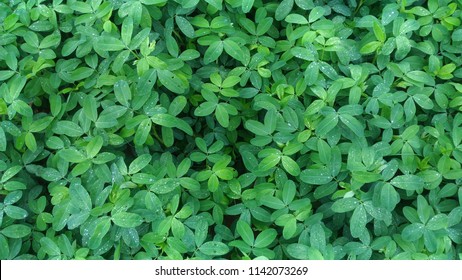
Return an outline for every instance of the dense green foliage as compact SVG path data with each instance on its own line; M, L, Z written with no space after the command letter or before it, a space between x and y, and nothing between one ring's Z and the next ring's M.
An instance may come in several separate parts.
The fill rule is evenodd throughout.
M253 0L102 0L74 1L9 0L0 2L0 259L318 259L462 259L462 1L294 0L271 1Z

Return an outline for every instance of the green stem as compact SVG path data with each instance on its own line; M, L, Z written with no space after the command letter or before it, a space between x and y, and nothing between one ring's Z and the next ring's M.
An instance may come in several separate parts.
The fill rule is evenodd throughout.
M155 131L155 127L152 128L154 137L163 145L165 146L165 143L163 141L159 136L156 130Z
M353 14L353 18L355 16L364 3L364 0L360 0L360 1Z

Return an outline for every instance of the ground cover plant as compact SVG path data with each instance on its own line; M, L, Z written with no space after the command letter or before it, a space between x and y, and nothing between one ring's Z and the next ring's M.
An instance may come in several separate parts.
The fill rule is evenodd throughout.
M251 0L100 0L74 1L9 0L0 2L0 259L412 259L462 259L462 26L462 1L292 0L273 1Z

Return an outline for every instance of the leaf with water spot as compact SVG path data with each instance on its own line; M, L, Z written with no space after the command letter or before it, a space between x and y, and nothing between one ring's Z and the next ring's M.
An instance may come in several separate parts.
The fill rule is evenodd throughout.
M326 117L317 125L316 130L316 134L321 137L323 137L337 126L339 117L338 114L334 113L324 116Z
M404 175L398 176L391 180L390 183L394 186L401 189L413 191L421 189L424 185L424 182L422 178L416 175L415 175L407 174L409 175Z
M332 211L336 212L337 213L342 213L349 212L355 209L360 203L361 202L357 199L353 197L346 197L348 198L343 198L336 201L335 201L331 207Z
M367 221L367 214L365 209L363 205L359 205L359 206L355 208L351 217L350 222L350 231L352 236L356 238L357 238L363 235L365 231L367 231L366 227Z
M418 240L423 234L425 229L424 225L419 223L413 223L415 224L410 224L405 227L404 228L402 231L402 238L407 241L409 242L413 242Z
M175 190L180 184L179 180L174 178L165 178L156 181L149 187L150 191L151 191L157 194L166 194L171 192Z
M172 72L168 70L162 70L158 69L157 71L160 82L169 90L175 93L179 94L183 94L188 88L188 82L184 80L179 78L179 76Z
M304 182L309 184L320 185L326 184L330 182L333 178L330 173L328 169L324 167L325 168L317 169L309 169L303 170L300 174L300 179Z
M254 3L254 0L243 0L242 3L242 11L245 13L251 12L250 11Z
M6 215L11 218L14 219L18 220L26 218L28 215L27 211L17 206L11 205L6 205L3 210Z
M398 10L400 6L394 3L392 4L387 4L382 11L382 17L381 21L384 26L388 25L390 23L397 18L399 14Z
M236 229L237 233L241 236L242 240L248 245L253 246L254 244L254 234L251 228L247 222L240 220L237 223Z
M229 252L229 248L225 243L217 241L211 241L203 243L199 248L198 248L200 252L204 253L205 255L214 256L219 256L227 254Z
M31 228L25 225L18 224L14 224L3 228L0 232L0 233L9 238L21 238L25 237L31 233Z
M294 4L294 0L285 0L281 1L275 12L275 19L279 21L283 20L290 12L292 9Z
M298 58L308 61L314 61L315 59L315 57L313 53L306 48L300 47L292 47L290 53L291 51L291 54Z
M136 227L142 224L143 220L143 218L139 215L135 213L124 212L120 212L113 215L112 216L112 221L118 226L125 228L129 228Z
M275 229L269 228L270 229L266 229L259 234L258 235L255 240L254 246L257 248L265 248L269 246L275 240L277 236L277 232Z

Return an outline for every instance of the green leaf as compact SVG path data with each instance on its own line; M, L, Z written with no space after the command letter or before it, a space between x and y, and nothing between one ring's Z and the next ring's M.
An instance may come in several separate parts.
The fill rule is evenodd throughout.
M6 136L4 131L2 127L0 127L0 151L2 152L6 151L7 143Z
M248 120L245 124L245 128L253 133L257 135L264 136L269 134L268 128L266 127L261 123L254 120Z
M12 178L22 170L22 166L16 165L9 168L5 171L4 172L1 178L1 183L5 183L6 182L10 179Z
M398 10L399 6L396 4L387 4L382 11L382 18L381 20L383 25L385 26L387 25L397 18L399 14Z
M97 102L93 96L89 95L87 95L84 100L83 103L83 109L85 116L94 122L96 121L98 116L97 107Z
M171 192L175 190L180 184L180 183L177 179L171 178L166 178L158 180L152 184L149 188L151 191L157 194L166 194Z
M271 196L264 196L259 199L259 200L261 204L272 209L282 209L286 207L286 204L278 198Z
M40 239L40 243L41 247L48 255L53 256L59 256L61 253L61 251L56 243L51 239L47 237L43 237Z
M399 30L399 34L405 35L406 33L414 31L419 29L420 25L418 21L414 20L410 19L412 20L407 20L401 25Z
M28 215L27 211L19 207L12 205L6 205L4 209L3 210L6 215L11 218L14 219L18 220L26 218Z
M274 167L280 162L281 158L279 155L275 154L271 154L263 159L258 166L259 170L264 171L268 170Z
M359 137L363 137L364 135L364 129L362 125L357 119L350 115L346 114L340 114L339 116L342 123L346 125L353 133Z
M256 237L254 245L257 248L265 248L269 246L275 240L277 236L277 231L274 229L267 229L263 231Z
M181 31L185 35L189 38L194 38L194 29L190 22L185 18L181 16L176 16L175 19L176 23Z
M386 34L383 26L378 23L379 22L374 22L373 27L374 34L378 41L384 43L386 39Z
M214 61L215 60L219 58L222 53L224 48L224 43L221 41L216 41L212 43L205 52L204 55L204 64L208 64Z
M0 231L3 235L9 238L22 238L28 236L31 232L31 228L25 225L19 224L14 224L9 226L8 226Z
M359 206L355 208L351 217L350 222L350 231L352 236L356 238L362 236L365 231L367 232L366 226L367 222L367 214L365 209L364 206L360 205Z
M81 127L74 122L65 120L63 121L58 121L54 127L53 128L53 132L57 134L62 134L66 135L70 137L78 137L82 135L84 133Z
M326 117L317 125L316 130L316 134L321 137L325 137L327 133L328 133L337 126L339 117L338 114L334 113L324 116Z
M387 183L383 185L381 190L380 197L381 206L389 211L392 211L396 206L399 203L400 197L396 190L394 189L392 185Z
M139 146L143 145L146 141L148 137L151 132L152 123L150 119L144 119L140 124L138 127L133 140L134 144Z
M417 94L413 96L413 98L419 106L423 108L424 109L431 110L434 106L433 101L427 96L423 94Z
M225 78L221 85L224 88L229 88L234 86L240 82L241 80L242 79L238 76L229 76Z
M298 176L300 173L300 168L298 164L291 158L287 156L282 156L281 158L283 167L287 172L293 176Z
M222 8L222 1L220 0L206 0L207 4L208 3L214 7L218 10L221 10Z
M378 41L374 41L370 42L361 47L360 52L361 54L366 55L373 53L382 45L382 43Z
M59 171L52 168L43 168L41 172L41 177L46 180L51 182L60 180L63 177Z
M224 127L227 128L229 125L229 116L228 112L223 105L219 104L216 106L216 110L215 115L219 124Z
M115 225L125 228L133 228L139 226L143 223L143 218L139 215L134 213L124 212L120 212L113 215L112 216L112 221L113 221Z
M45 117L44 117L33 122L32 123L30 127L29 131L33 133L40 132L44 130L52 123L53 119L53 117L49 116Z
M7 260L9 256L10 251L8 242L7 238L4 237L6 236L0 235L0 259L3 260Z
M434 86L435 84L434 78L425 72L416 70L417 71L411 71L407 73L406 74L407 77L417 82L422 83L426 85Z
M326 184L330 182L333 178L327 168L323 168L319 169L311 169L303 170L300 174L300 179L304 182L309 184L320 185Z
M310 231L310 242L311 246L317 249L322 251L325 250L326 246L326 234L324 229L322 225L318 223L318 224L313 225Z
M168 70L157 70L159 79L162 84L163 85L169 90L175 93L179 94L183 94L186 90L188 87L188 83L180 79L177 75L172 72Z
M95 49L102 51L119 51L125 48L125 44L121 41L120 40L113 37L107 36L103 36L96 39L94 45Z
M132 37L134 24L133 23L133 18L130 16L129 16L125 18L122 24L121 33L122 42L126 45L129 45Z
M415 191L420 189L424 187L424 183L423 179L415 175L402 175L396 177L389 182L395 187L406 190Z
M143 154L138 157L130 163L128 171L129 174L134 174L140 171L149 164L152 158L152 156L148 154Z
M59 151L58 155L63 159L68 162L75 163L80 163L86 160L87 158L81 152L74 149L65 149L60 151Z
M457 30L452 33L452 37L451 37L453 41L458 42L462 41L462 29L459 29Z
M200 106L195 109L194 114L197 116L207 116L213 113L215 110L217 106L218 105L208 101L207 102L201 103Z
M209 178L207 182L207 186L209 191L211 192L215 192L217 191L219 187L219 183L218 176L214 174L212 174Z
M199 58L201 54L196 50L192 49L187 49L189 50L186 50L182 53L180 54L179 58L184 61L190 61Z
M86 151L88 158L92 158L96 156L99 152L101 149L103 145L103 141L104 141L102 137L99 135L90 140L86 147Z
M111 223L109 218L106 216L104 217L98 218L97 222L96 220L96 225L92 234L89 239L88 246L91 248L98 247L101 243L103 239L111 227Z
M401 138L405 141L407 141L411 139L419 132L420 128L418 125L412 125L405 129L401 135Z
M382 177L381 174L363 171L353 171L352 174L353 179L361 183L371 183L379 181Z
M169 107L168 112L171 115L176 116L179 114L180 114L187 104L187 99L183 96L176 96Z
M444 214L438 214L434 216L427 222L427 223L425 227L430 230L438 230L449 227L448 226L448 216Z
M15 72L10 70L1 70L0 73L0 81L4 81L7 80L15 74ZM0 110L0 114L2 114L2 110Z
M401 35L396 37L396 44L397 50L395 54L395 58L398 60L404 59L406 55L410 52L411 48L411 43L409 39L406 37Z
M421 237L423 234L425 228L423 224L417 223L413 224L410 224L405 227L402 232L402 238L407 241L412 242L416 241L421 238Z
M37 149L37 143L35 137L32 133L28 132L25 136L25 143L27 148L33 152L35 152Z
M7 91L7 95L2 96L7 103L12 103L14 100L18 98L26 83L26 77L20 76L21 75L16 75L9 81L8 86L9 84L9 90Z
M199 220L196 225L194 237L196 246L199 246L204 243L205 239L207 238L208 230L208 225L206 221L202 220Z
M291 50L291 54L298 58L308 61L314 61L315 59L315 55L310 51L306 48L298 47L293 47Z
M128 84L125 80L119 80L121 81L117 81L114 85L114 92L117 100L120 104L128 107L130 106L129 101L130 101L132 97L131 95L131 91Z
M32 117L33 113L32 109L31 108L28 104L23 101L18 99L19 100L14 100L12 104L11 105L14 110L20 114L24 116Z
M91 198L88 192L87 191L81 184L77 183L71 183L71 185L69 189L69 193L71 197L71 201L73 200L78 207L86 212L90 212L92 208L92 203Z
M350 198L343 198L336 201L334 203L332 206L332 211L336 212L337 213L342 213L349 212L355 209L359 206L360 203L359 200L353 197L348 197Z
M296 259L303 260L322 260L324 259L321 253L316 249L312 247L309 247L303 244L299 244L295 243L293 244L289 244L287 247L287 251L289 255Z
M250 11L254 3L254 0L243 0L242 3L242 11L245 13L251 12Z
M269 17L267 17L259 22L257 26L256 35L260 36L266 33L271 27L273 23L273 18Z
M324 14L325 11L323 7L319 6L315 6L310 12L309 17L309 23L312 23L316 21L321 18Z
M288 14L290 15L286 16L285 21L289 23L298 24L302 25L307 24L309 23L307 19L303 16L298 14Z
M241 220L240 219L237 223L236 230L241 237L244 242L250 246L253 246L254 244L254 234L249 224Z
M7 105L5 101L1 98L0 99L0 115L4 115L8 113ZM5 88L7 87L2 87Z
M294 4L294 0L285 0L281 1L275 12L275 19L279 21L283 20L290 12L292 9Z
M227 254L229 251L229 247L224 243L217 241L210 241L205 243L204 243L198 248L200 252L210 256L221 256Z
M193 133L192 128L185 121L175 117L168 114L158 114L151 117L152 122L159 125L172 128L173 127L175 127L181 130L190 135L194 134Z
M242 51L240 46L237 43L230 39L227 39L223 41L223 45L225 52L235 59L241 62L245 61L244 60L243 51Z

